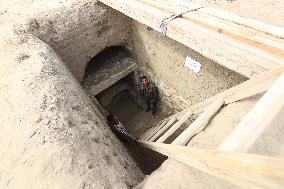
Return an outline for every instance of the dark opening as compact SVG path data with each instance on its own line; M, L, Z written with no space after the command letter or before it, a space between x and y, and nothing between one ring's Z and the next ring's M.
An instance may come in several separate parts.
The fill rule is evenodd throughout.
M118 63L119 63L119 60L124 57L132 57L130 51L124 47L120 46L111 46L113 47L108 47L106 48L95 56L88 62L85 72L84 76L84 80L87 79L85 78L94 72L94 71L98 69L102 66L108 64L112 64L113 62Z
M155 124L166 117L159 110L155 118L153 118L150 113L145 112L146 107L141 99L137 90L137 85L134 71L126 76L120 79L110 86L98 94L95 95L95 97L103 108L104 109L116 115L120 121L131 134L138 136L142 134L146 129L155 125ZM116 68L114 64L121 64L121 60L130 57L133 59L130 52L126 49L122 47L109 47L91 59L87 66L84 78L83 86L90 94L91 92L87 88L91 86L92 78L97 78L91 74L95 74L99 68L102 73L102 77L111 75L110 72L114 72ZM150 174L155 170L165 161L166 157L158 153L148 149L135 142L125 142L124 144L142 171L146 174ZM102 79L102 80L107 79L107 77Z

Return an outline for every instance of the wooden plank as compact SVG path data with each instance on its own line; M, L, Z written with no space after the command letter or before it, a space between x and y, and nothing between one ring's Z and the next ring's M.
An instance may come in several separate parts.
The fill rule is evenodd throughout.
M230 21L239 25L247 26L248 27L274 36L280 38L284 38L284 29L281 27L266 24L262 22L253 19L247 18L242 17L238 15L224 11L214 8L208 7L204 7L198 11L206 14L209 15L222 19L226 21ZM183 0L176 1L170 0L156 0L154 1L158 1L162 3L167 3L176 7L191 8L189 7L195 6L199 6L198 4Z
M225 91L211 98L191 107L186 110L188 113L186 120L187 119L193 114L197 115L204 111L208 106L218 99L224 99L225 103L223 104L229 104L243 99L266 91L277 78L284 71L284 67L279 67L278 69L270 71L261 75L260 75L232 88ZM184 121L185 120L179 120L176 124L171 127L164 135L157 140L157 142L163 142L181 126Z
M156 127L154 128L156 129L152 129L154 130L150 132L144 140L148 141L146 140L148 140L153 136L162 128L166 125L169 119L168 119L166 120L165 120L160 124Z
M187 142L196 134L202 131L213 116L217 113L224 103L224 100L222 99L218 99L207 108L194 122L177 137L172 143L172 144L179 145L186 145Z
M158 137L170 127L177 119L174 115L169 121L170 122L166 122L168 123L162 127L159 131L155 133L156 134L152 136L149 141L151 142L155 141Z
M217 149L224 150L244 152L248 151L255 142L268 126L272 123L274 119L280 111L284 106L284 72L275 82L272 86L263 96L239 124L236 128L225 140Z
M154 7L148 6L138 1L134 0L134 1L114 0L99 0L99 2L104 3L104 4L109 6L114 9L115 9L132 18L156 30L157 31L162 32L160 25L163 19L172 15L168 13L158 9Z
M185 110L183 110L183 115L185 111L190 112L190 113L189 117L192 113L197 115L204 111L208 106L218 99L224 99L224 105L226 105L243 99L266 91L273 83L284 71L284 67L279 67L278 69L270 71L249 80L243 83L225 91L211 98L204 101ZM171 128L163 135L166 135L161 137L156 141L159 142L163 142L173 133L181 126L180 121L175 124L172 128Z
M284 159L275 157L257 155L232 152L225 152L213 150L208 150L175 145L169 144L155 143L149 142L141 142L144 146L167 156L188 165L200 170L218 177L227 181L231 182L244 188L257 188L278 189L283 188L284 184Z
M196 11L197 12L190 12L183 15L183 18L210 29L211 30L225 35L240 41L244 43L249 44L258 48L261 49L264 54L260 54L259 56L263 56L265 58L270 59L281 64L282 64L284 53L284 40L282 40L277 38L273 38L269 35L265 33L253 30L252 28L248 28L244 26L235 24L229 21L220 22L220 19L207 14ZM253 52L257 52L255 49L252 53ZM234 24L234 26L231 25Z
M181 18L173 19L168 25L167 30L167 36L189 47L210 59L249 78L251 78L257 75L272 69L280 65L279 62L275 62L271 59L267 59L261 56L260 54L265 52L251 45L246 44L227 36L210 30L194 23ZM218 48L214 47L218 46Z
M238 15L230 13L212 8L207 7L203 9L202 12L213 15L220 18L227 20L229 20L235 23L244 25L255 29L272 35L276 37L278 37L282 39L284 38L284 29L281 27L279 27L267 24L264 23L259 21L247 18L242 17Z
M173 125L166 133L159 138L156 142L163 142L170 136L179 128L180 128L183 123L189 119L189 118L192 114L192 112L191 111L187 111L181 118L178 122Z
M272 50L271 51L272 45L264 44L259 45L259 41L251 43L247 43L247 41L242 41L241 39L246 38L245 32L241 35L234 33L234 36L229 36L228 34L217 29L212 30L212 28L215 24L208 27L205 22L206 18L201 19L198 23L191 20L187 20L183 18L176 18L167 24L167 36L185 45L224 66L248 77L253 77L258 74L265 72L276 67L284 62L282 57L275 56L274 54L284 56L279 52L284 49ZM134 19L160 32L163 30L160 26L164 19L171 16L172 12L168 10L168 6L164 3L158 2L161 4L162 8L158 6L153 6L153 3L158 3L152 0L135 0L131 1L115 0L100 0L100 2L104 3ZM225 27L226 31L234 32L236 27L241 27L233 22L229 25ZM268 36L272 38L268 43L274 44L271 40L274 40L273 36ZM196 7L193 4L186 8ZM218 17L216 17L214 22L218 22ZM225 22L221 18L219 22ZM178 7L174 6L172 7L176 8ZM204 9L200 9L199 12Z
M184 109L186 110L182 110L181 112L177 112L177 113L169 117L168 117L163 120L159 121L154 127L152 127L146 131L141 135L141 139L145 138L146 135L149 135L150 132L154 130L153 129L163 122L165 121L169 122L172 117L176 117L178 119L182 118L180 117L188 110Z
M265 92L275 81L284 71L284 67L279 67L279 68L262 74L251 79L227 90L212 97L198 104L191 107L190 109L194 114L198 114L202 112L212 103L216 100L220 98L224 99L225 101L225 105L247 98L251 96Z
M142 134L141 135L141 139L147 137L145 136L149 135L150 132L153 131L154 128L159 127L157 126L161 124L165 121L168 121L170 119L168 117L162 120L157 123L156 122L156 126L155 124L154 126L149 128Z
M161 10L167 12L171 14L178 14L182 12L186 12L189 8L181 6L174 4L170 4L164 1L148 0L136 0L142 3L150 6ZM190 9L193 9L201 7L200 5L195 5L197 6L191 6Z
M185 12L190 9L192 10L196 8L201 8L200 10L189 12L182 15L182 18L199 25L214 31L214 32L223 34L238 40L252 45L264 50L265 51L270 52L267 54L264 52L257 55L264 56L268 59L271 59L281 64L283 63L284 49L284 41L278 38L272 37L268 34L263 32L257 31L254 29L243 25L237 24L229 20L223 20L221 22L220 18L199 11L203 10L202 6L192 4L187 8L183 6L174 5L164 1L150 0L137 0L139 1L163 11L168 12L172 14L178 14L182 12ZM278 58L269 54L271 53L282 58Z
M150 128L141 135L141 139L143 139L144 140L155 128L159 126L159 124L162 124L160 123L159 123L154 126Z

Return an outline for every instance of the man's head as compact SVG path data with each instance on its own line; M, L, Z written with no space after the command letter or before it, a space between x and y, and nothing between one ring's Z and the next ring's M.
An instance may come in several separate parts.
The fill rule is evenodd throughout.
M144 77L141 77L141 82L143 86L148 86L149 84L149 80L146 76L142 76Z
M109 113L107 117L107 121L111 123L115 123L118 122L118 117L115 115L111 113Z

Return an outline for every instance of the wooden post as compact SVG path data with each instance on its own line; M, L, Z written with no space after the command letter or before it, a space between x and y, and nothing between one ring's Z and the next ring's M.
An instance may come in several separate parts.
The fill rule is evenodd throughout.
M173 125L166 133L159 138L156 142L163 142L178 129L185 121L189 119L189 117L193 114L191 113L193 112L189 111L185 113L178 122Z
M152 133L153 133L154 130L158 128L156 127L158 127L162 124L168 120L168 118L165 119L159 122L154 126L149 129L141 135L141 139L144 140L147 138L148 138L148 136Z
M156 132L154 136L151 137L149 141L152 142L154 141L165 131L177 120L176 117L172 117L168 123L164 126L157 132Z
M274 119L284 106L284 72L276 81L272 86L263 96L246 116L239 124L236 128L225 140L218 148L219 150L234 151L244 152L248 151L258 138L264 131L273 121Z
M279 189L283 189L284 183L284 159L280 158L250 154L239 153L233 152L225 152L213 150L208 150L183 146L168 144L148 142L141 142L144 146L167 156L188 165L200 170L218 177L227 181L231 182L244 188L256 188Z
M141 135L141 139L145 139L157 126L158 128L159 122L158 124L150 128ZM160 122L160 124L161 124L161 123Z
M224 103L224 100L222 99L218 99L207 108L209 109L207 109L186 129L172 142L172 144L181 145L186 145L186 144L191 138L193 136L199 132L201 132L205 127L212 117L217 113Z
M154 131L152 131L146 136L144 140L148 140L162 128L167 124L168 119L166 120L165 120L160 124L156 127L154 127L156 128L152 130Z

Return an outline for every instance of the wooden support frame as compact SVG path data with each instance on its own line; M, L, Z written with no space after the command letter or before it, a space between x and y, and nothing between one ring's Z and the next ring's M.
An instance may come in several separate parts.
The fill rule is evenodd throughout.
M167 124L168 120L168 119L164 121L160 124L159 124L150 132L149 133L147 136L145 136L144 140L148 140L152 137L160 130Z
M222 65L228 68L244 75L250 78L267 71L276 68L284 63L284 55L282 47L284 43L283 32L282 28L270 26L261 23L254 20L242 18L236 15L206 7L193 12L183 15L182 18L175 18L167 24L167 36L187 46ZM182 12L199 7L199 5L188 3L184 6L181 6L174 1L140 0L127 1L121 0L98 0L101 2L150 27L160 32L164 30L161 25L165 19L171 17L173 13L176 13L176 8ZM257 37L253 34L257 33ZM218 46L218 48L213 47Z
M145 138L147 138L150 134L151 133L161 124L158 124L156 125L155 126L150 128L146 131L143 133L144 134L139 137L143 140L145 140Z
M272 38L270 34L262 31L262 30L258 31L245 25L239 24L235 24L235 22L231 20L227 20L225 17L221 18L215 16L212 12L218 14L219 10L206 7L194 4L188 3L187 7L176 4L168 1L152 0L136 0L138 1L172 14L178 14L184 12L182 18L187 21L191 22L209 29L209 30L214 32L223 34L224 36L228 36L232 38L242 42L245 44L249 44L258 47L254 49L248 48L244 48L251 51L251 52L272 60L281 64L282 60L281 59L277 60L277 56L282 56L284 53L284 45L283 41L279 38L275 37ZM270 65L262 65L265 67L270 68L271 63L267 63ZM257 52L257 48L264 51L261 53ZM232 14L226 14L224 15L232 16ZM270 54L275 54L276 56L270 56ZM211 14L207 14L209 9ZM197 11L187 11L190 10L195 10ZM266 55L265 51L269 52Z
M216 100L222 98L220 99L224 99L224 105L225 105L239 101L252 96L266 92L275 81L284 71L284 67L282 66L278 68L267 72L250 79L236 86L231 88L208 99L198 104L193 106L190 108L193 112L194 114L198 114L202 112L211 104Z
M180 128L183 123L187 120L189 119L189 118L192 114L192 112L191 111L187 111L180 119L177 123L176 123L163 135L155 142L163 142L171 135L179 128Z
M156 131L155 135L152 136L149 141L151 142L155 141L158 137L170 127L177 119L175 116L173 116L168 123L164 126L157 132Z
M243 83L229 89L211 98L191 107L191 108L184 110L178 114L180 115L184 114L183 120L182 118L168 130L164 135L159 138L156 142L163 142L179 128L180 128L183 123L193 114L197 115L206 110L206 108L215 101L219 99L223 99L224 101L224 105L225 105L244 99L254 95L262 93L266 91L273 83L284 71L284 67L279 67L278 69L270 71L267 72L249 80ZM188 113L185 115L186 111Z
M259 21L246 18L227 12L218 9L207 7L205 7L201 9L200 8L199 12L206 13L207 15L211 15L218 18L236 23L236 24L246 26L250 28L252 28L258 31L261 31L267 34L269 34L280 38L284 38L284 29L280 27L274 26L269 25ZM156 0L154 1L159 2L166 3L173 6L174 7L179 7L188 8L194 6L200 6L198 5L190 2L186 0L180 0L176 1L170 0Z
M168 122L174 117L177 119L181 119L179 118L186 112L186 108L185 110L183 110L180 112L178 112L175 114L160 121L154 126L145 131L141 136L141 139L145 140L145 137L149 135L151 133L152 133L155 128L156 128L165 121Z
M284 159L275 157L257 155L232 152L227 152L212 150L208 150L175 145L149 142L141 142L144 146L167 156L188 165L200 170L218 177L227 181L231 182L244 188L257 188L278 189L283 188L284 182Z
M224 104L224 100L222 99L218 99L207 108L194 122L177 137L171 144L180 145L186 145L187 142L196 134L202 131L210 120L219 110L223 105Z
M162 122L157 123L158 124L146 130L140 137L142 139L144 139L157 127L164 121L165 121L169 118L165 118L167 119L160 121Z
M234 151L245 152L249 150L250 148L264 131L271 123L284 106L284 72L275 82L272 86L263 96L246 116L239 124L236 128L225 140L218 148L220 150Z

